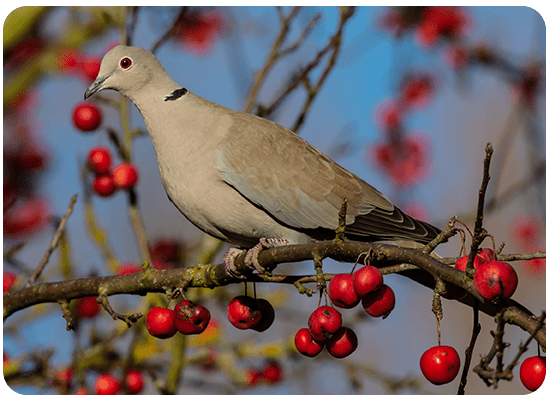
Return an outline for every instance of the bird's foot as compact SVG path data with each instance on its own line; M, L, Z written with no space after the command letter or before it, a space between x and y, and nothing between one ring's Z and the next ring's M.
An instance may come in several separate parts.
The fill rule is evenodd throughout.
M246 266L252 267L262 274L267 271L261 266L258 260L259 251L274 247L286 245L291 243L287 239L277 238L261 238L258 244L248 250L233 248L229 249L224 256L224 267L226 272L235 278L242 279L246 277L238 271L234 263L235 259L244 252L246 252L245 260L244 261Z
M247 250L235 248L231 248L224 254L224 267L226 272L230 275L234 277L242 280L245 276L238 271L234 263L235 258Z
M260 251L262 250L285 245L290 243L287 239L277 238L261 238L258 244L253 247L247 251L245 258L245 264L248 266L253 266L258 272L262 274L266 272L264 268L260 264L258 260L258 256Z

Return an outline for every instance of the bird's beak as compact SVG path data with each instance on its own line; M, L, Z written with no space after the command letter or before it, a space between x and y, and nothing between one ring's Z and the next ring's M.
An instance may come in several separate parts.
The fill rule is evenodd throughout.
M84 99L86 100L94 94L99 91L103 89L104 89L104 81L112 75L108 74L110 75L106 75L98 77L87 89L84 95Z

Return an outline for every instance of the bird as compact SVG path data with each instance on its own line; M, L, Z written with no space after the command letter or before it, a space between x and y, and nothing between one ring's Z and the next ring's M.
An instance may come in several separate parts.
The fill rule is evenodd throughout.
M286 244L303 244L333 239L338 225L338 213L345 199L347 205L345 234L347 239L365 242L384 241L408 241L424 245L440 234L438 228L407 215L375 188L328 157L295 133L272 121L252 114L232 110L200 97L178 84L169 76L156 56L144 48L118 45L104 55L97 78L87 89L84 96L85 100L102 90L115 90L130 100L141 113L155 151L162 184L169 199L190 222L209 235L244 249Z

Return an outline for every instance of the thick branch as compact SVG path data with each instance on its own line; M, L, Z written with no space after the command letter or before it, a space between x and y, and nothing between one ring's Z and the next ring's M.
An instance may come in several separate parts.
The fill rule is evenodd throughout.
M477 294L471 280L463 279L464 273L439 261L417 249L412 249L389 245L348 241L338 243L330 241L311 244L274 247L260 252L258 258L261 265L269 271L273 270L277 264L297 261L312 260L315 256L320 259L331 258L337 261L354 263L360 254L370 251L372 263L379 267L402 264L402 268L398 267L396 272L428 287L434 288L434 277L450 282L467 290L470 294L460 301L470 307L477 298L481 311L493 316L498 312L504 309L503 315L507 323L514 324L531 333L536 331L536 320L533 314L523 306L512 300L508 300L498 306L483 299ZM71 299L88 296L99 296L99 287L105 287L110 295L121 294L135 294L144 295L149 292L165 293L168 289L178 287L186 280L189 287L217 287L239 282L239 280L229 275L222 264L188 268L138 273L126 275L79 279L71 281L39 284L4 295L4 319L15 312L34 305L47 302L56 302L60 299ZM235 258L235 266L242 274L250 276L250 280L260 280L244 262L245 253ZM534 338L545 347L545 331L539 331ZM411 263L421 269L410 269Z

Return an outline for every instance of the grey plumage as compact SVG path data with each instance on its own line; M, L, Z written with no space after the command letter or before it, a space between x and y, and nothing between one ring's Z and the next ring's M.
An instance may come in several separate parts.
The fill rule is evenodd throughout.
M201 98L182 88L169 77L156 57L147 50L135 47L117 46L104 56L98 77L86 92L85 99L100 90L114 89L130 99L141 112L155 149L163 186L172 202L190 221L205 232L222 240L244 247L252 247L261 238L281 238L296 244L333 238L338 222L338 214L343 198L347 198L348 206L346 237L363 241L390 240L409 240L426 244L440 232L437 228L408 216L396 207L382 194L360 178L346 170L292 132L273 122L253 115L231 110ZM130 67L122 67L121 60L129 58Z

